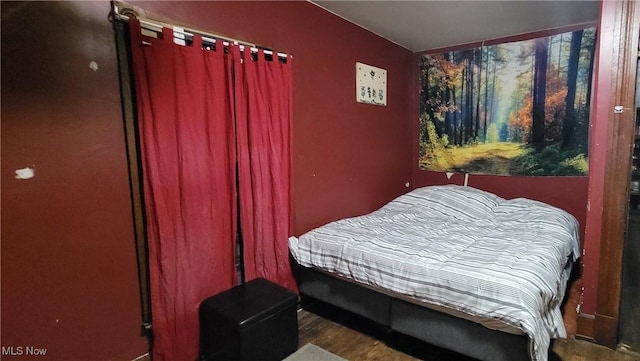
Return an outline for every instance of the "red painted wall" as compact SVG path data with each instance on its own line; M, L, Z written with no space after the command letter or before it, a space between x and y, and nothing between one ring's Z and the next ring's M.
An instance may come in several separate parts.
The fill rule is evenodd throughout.
M141 317L130 199L113 31L107 19L109 2L50 2L2 3L1 43L2 121L2 209L1 230L2 313L1 332L2 360L131 360L147 352L147 342L141 335ZM27 180L16 180L14 171L25 167L35 168L35 177ZM27 347L46 348L46 356L39 358L27 354ZM94 60L99 68L95 72L89 66ZM10 349L21 356L9 357Z
M412 93L408 86L416 76L412 66L413 56L411 52L350 23L306 1L275 2L213 1L209 2L130 2L150 12L168 17L175 22L233 38L252 42L294 55L293 91L294 95L293 118L294 233L299 234L329 221L370 211L407 190L405 184L412 179L412 156L409 142L412 132ZM355 102L355 62L361 62L386 69L388 73L388 105L384 107L362 104Z
M463 176L455 175L449 181L444 174L418 170L418 139L416 94L417 90L417 65L408 52L305 2L217 2L199 3L135 2L143 8L166 16L178 22L235 38L248 40L294 54L294 218L294 233L298 234L335 219L367 212L406 190L405 183L410 180L410 188L434 184L463 183ZM598 64L595 69L590 140L590 173L588 177L534 177L470 176L469 185L493 192L505 198L525 197L539 200L565 209L577 218L581 226L582 243L585 249L583 278L584 292L583 313L595 313L602 206L602 195L607 112L609 108L610 76L607 71L613 54L611 29L614 19L612 4L605 1L599 27ZM354 66L357 60L389 70L389 107L383 108L359 104L353 100Z
M2 5L2 345L47 347L49 360L130 360L146 352L148 346L140 333L141 322L132 220L113 31L108 20L109 2L39 2ZM405 191L413 173L410 141L413 127L410 83L415 76L411 53L308 2L141 2L136 5L180 24L241 39L294 54L293 154L295 231L296 235L331 220L368 212ZM388 70L388 106L384 107L355 103L355 63L359 61ZM29 180L15 180L14 170L28 166L35 168L36 176ZM97 72L88 68L91 61L98 63Z

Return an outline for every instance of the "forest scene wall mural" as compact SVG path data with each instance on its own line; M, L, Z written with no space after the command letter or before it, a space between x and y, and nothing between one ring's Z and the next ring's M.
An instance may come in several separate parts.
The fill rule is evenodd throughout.
M420 168L433 171L485 174L532 176L582 176L588 174L589 103L596 37L595 27L528 40L492 45L421 56L419 61L420 81Z

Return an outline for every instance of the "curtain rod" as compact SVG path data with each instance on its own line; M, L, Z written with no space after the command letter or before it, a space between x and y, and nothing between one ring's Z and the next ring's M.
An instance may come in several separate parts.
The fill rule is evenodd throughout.
M240 50L244 50L247 46L253 53L259 50L263 50L265 54L270 55L277 54L278 57L285 58L289 57L286 53L276 52L249 42L226 37L215 34L197 30L189 29L155 20L139 17L135 10L129 7L124 3L117 1L112 1L112 16L116 19L128 22L131 16L127 14L135 15L143 28L155 32L161 32L164 27L173 29L175 33L185 35L183 36L193 38L195 34L202 36L203 42L215 43L219 40L225 46L232 44L236 44L240 46ZM181 30L174 29L176 27L180 28Z

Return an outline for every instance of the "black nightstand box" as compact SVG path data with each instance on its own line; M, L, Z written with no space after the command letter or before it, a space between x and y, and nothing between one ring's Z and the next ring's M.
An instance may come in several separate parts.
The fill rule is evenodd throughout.
M296 307L298 295L263 278L258 278L206 299L201 303L199 312L200 320L200 360L251 361L279 361L298 349L298 331Z

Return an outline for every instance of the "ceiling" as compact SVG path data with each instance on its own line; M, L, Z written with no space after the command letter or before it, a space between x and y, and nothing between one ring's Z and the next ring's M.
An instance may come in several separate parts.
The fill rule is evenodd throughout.
M566 1L547 0L543 1L506 0L498 1L471 0L465 1L452 0L400 1L335 1L313 0L315 4L341 17L412 51L416 52L491 39L597 21L599 16L599 1L572 0Z

